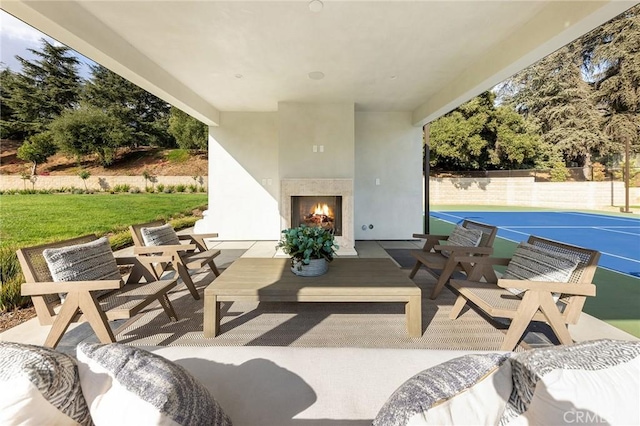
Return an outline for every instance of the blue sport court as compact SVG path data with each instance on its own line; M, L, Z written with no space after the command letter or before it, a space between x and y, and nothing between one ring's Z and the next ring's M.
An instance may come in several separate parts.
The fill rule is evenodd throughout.
M443 211L432 211L430 216L452 223L458 223L466 219L493 225L499 227L498 236L514 242L525 241L530 234L583 247L599 250L602 254L598 266L635 277L640 277L640 219L632 217L623 217L577 212L554 212L550 211L530 212Z

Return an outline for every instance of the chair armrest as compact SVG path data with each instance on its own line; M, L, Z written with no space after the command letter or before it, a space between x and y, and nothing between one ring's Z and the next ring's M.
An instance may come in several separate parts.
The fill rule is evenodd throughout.
M468 263L478 265L508 265L510 258L487 257L469 256L455 256L455 261L461 263Z
M177 245L164 245L154 246L134 247L134 254L150 254L163 253L183 251L192 251L197 248L196 244L181 244Z
M24 296L33 296L42 295L63 293L79 291L110 290L117 289L122 286L122 280L96 280L94 281L77 281L47 282L25 283L21 284L21 294Z
M475 254L484 254L489 255L493 254L493 247L482 247L468 246L446 245L436 245L432 248L436 251L440 251L445 250L452 252L454 254L466 253Z
M149 256L129 257L115 257L117 265L135 265L139 263L147 263L145 264L153 263L158 263L171 262L174 257L169 255L164 256L157 255L153 256Z
M573 283L551 282L533 281L525 280L499 279L497 285L502 288L516 288L524 290L543 291L581 296L596 296L596 286L593 284L579 284Z
M429 239L446 240L450 237L448 235L444 235L426 234L422 234L414 233L412 238Z
M216 238L220 235L218 233L198 234L188 233L190 234L179 234L178 237L181 240L185 240L195 238Z

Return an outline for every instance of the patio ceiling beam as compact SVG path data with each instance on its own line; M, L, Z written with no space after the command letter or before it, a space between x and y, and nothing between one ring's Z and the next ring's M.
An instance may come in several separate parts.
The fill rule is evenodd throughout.
M422 105L413 111L413 124L422 126L449 112L470 99L489 89L565 45L635 5L636 1L564 1L550 2L535 16L510 37L506 38L483 56L481 60L459 73L457 77Z
M208 125L219 125L219 111L195 92L179 81L125 40L93 15L85 10L79 2L38 1L28 2L7 0L2 2L1 8L12 15L96 62L106 67L130 81L189 114Z

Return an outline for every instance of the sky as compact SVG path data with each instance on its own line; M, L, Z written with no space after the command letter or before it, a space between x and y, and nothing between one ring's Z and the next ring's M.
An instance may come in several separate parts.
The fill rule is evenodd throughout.
M60 43L21 21L4 11L0 10L0 69L10 68L14 72L21 72L21 65L14 56L18 55L25 59L30 60L35 59L35 56L28 51L29 48L39 50L41 46L40 39L45 37L51 44L62 45ZM89 78L90 74L90 65L94 64L91 60L81 55L74 51L71 52L78 58L80 62L79 73L82 78Z

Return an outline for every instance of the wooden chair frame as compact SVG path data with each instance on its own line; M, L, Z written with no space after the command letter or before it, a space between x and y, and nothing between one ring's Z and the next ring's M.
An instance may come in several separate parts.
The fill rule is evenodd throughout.
M440 293L453 274L457 271L469 272L470 268L469 264L463 265L455 259L460 256L471 255L475 257L483 257L490 256L493 252L492 246L497 233L497 227L481 223L468 220L464 220L462 226L468 229L477 229L482 231L482 237L478 247L472 247L449 245L439 245L440 241L445 241L450 237L446 235L422 234L413 234L414 238L426 239L422 250L411 250L410 254L416 258L416 262L409 276L410 278L414 277L423 264L427 271L437 279L436 284L432 291L430 298L435 299ZM450 255L448 257L442 254L442 250L450 251ZM491 274L492 270L486 273Z
M128 265L132 267L125 284L122 280L80 281L54 282L42 253L46 248L57 248L94 241L97 239L94 234L63 241L18 249L17 254L25 279L21 287L21 294L32 298L40 325L51 325L51 329L43 345L55 348L72 322L89 322L96 335L102 343L116 342L115 335L139 318L142 310L157 300L171 319L177 320L177 316L167 294L170 289L176 286L176 280L168 280L156 281L150 263L170 260L165 257L150 257L144 260L133 257L116 258L117 265ZM108 322L122 319L129 319L113 332ZM60 299L58 293L67 293L63 303ZM98 296L97 291L110 290L109 292ZM139 282L143 277L147 281L143 283Z
M457 319L465 306L469 302L492 317L512 319L500 350L511 351L517 346L531 321L542 321L548 323L561 343L567 345L573 343L566 325L577 323L585 303L587 296L596 296L596 287L592 282L600 255L598 251L583 248L530 235L528 243L553 251L577 256L581 260L567 283L498 279L496 275L486 273L488 267L492 268L497 265L507 265L510 259L485 257L480 259L464 255L455 259L459 262L473 265L466 280L451 280L450 285L459 295L450 314L450 319ZM506 288L517 288L525 291L522 298L513 294ZM557 303L553 298L553 293L562 293ZM480 282L483 276L487 282Z
M200 297L190 274L189 270L195 270L200 269L205 266L209 266L216 277L221 275L213 259L220 254L220 250L214 249L207 249L204 239L218 237L218 233L202 234L179 234L178 237L180 241L188 241L189 244L153 246L146 246L142 234L142 228L155 227L165 225L165 221L153 221L147 223L137 224L130 226L130 230L134 244L134 253L139 256L148 256L158 254L169 257L171 261L167 262L156 263L153 267L155 276L159 279L167 268L171 268L176 270L194 298L198 300Z

